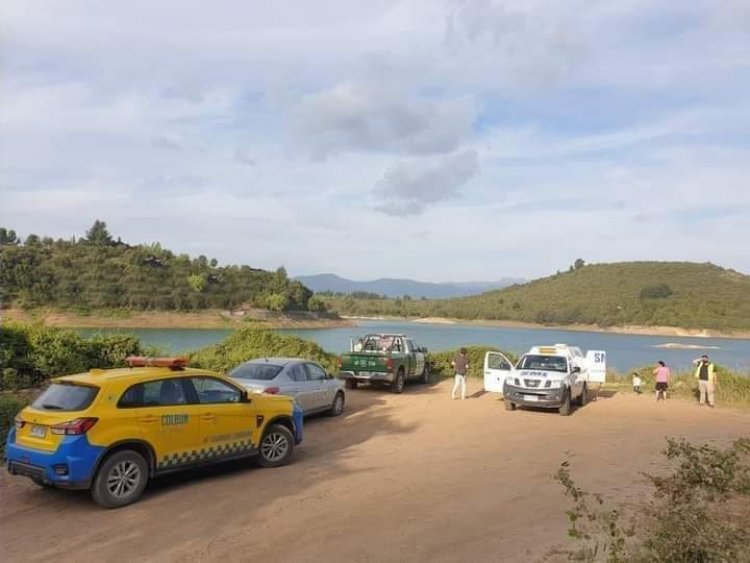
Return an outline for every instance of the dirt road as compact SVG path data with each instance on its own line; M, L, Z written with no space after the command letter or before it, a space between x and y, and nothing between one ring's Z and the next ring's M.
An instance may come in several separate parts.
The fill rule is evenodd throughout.
M350 392L347 411L341 419L317 418L307 421L305 441L292 465L278 469L257 469L245 463L163 479L151 485L145 497L137 505L114 511L98 509L85 492L40 490L26 480L1 474L0 557L5 561L45 560L52 557L60 561L191 561L196 560L317 561L523 561L535 559L565 540L567 502L551 475L570 451L575 478L587 489L605 493L606 498L633 501L647 489L638 472L659 469L664 436L682 436L701 441L723 441L749 433L750 413L723 409L709 410L681 400L657 405L651 397L620 394L598 400L566 418L543 411L506 412L493 394L451 402L447 382L431 387L413 386L402 395L367 389Z

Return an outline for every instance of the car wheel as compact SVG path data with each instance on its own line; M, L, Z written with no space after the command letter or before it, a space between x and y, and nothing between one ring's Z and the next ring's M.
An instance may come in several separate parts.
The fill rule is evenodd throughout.
M403 368L399 368L395 381L391 385L391 391L394 393L399 394L403 392L405 383L405 380Z
M507 399L504 399L504 402L505 410L510 411L515 411L516 409L516 404Z
M343 392L337 392L331 407L329 411L329 415L334 417L341 415L344 409L345 399Z
M289 429L282 425L278 424L274 424L267 429L261 441L260 447L259 464L263 467L277 467L289 463L294 449L294 439Z
M427 384L430 382L431 368L430 364L427 362L425 362L422 375L421 378L421 382L425 384Z
M577 402L578 406L582 407L586 405L588 402L588 393L587 386L585 383L582 388L582 390Z
M565 390L564 395L563 402L559 408L559 414L563 416L568 416L571 412L571 399L569 390Z
M99 468L95 476L91 490L92 499L99 505L106 508L116 508L128 505L138 500L145 489L148 479L148 464L142 455L132 450L124 450L115 453L106 458Z
M351 379L347 379L346 381L345 379L345 387L348 389L357 389L358 383L356 380Z

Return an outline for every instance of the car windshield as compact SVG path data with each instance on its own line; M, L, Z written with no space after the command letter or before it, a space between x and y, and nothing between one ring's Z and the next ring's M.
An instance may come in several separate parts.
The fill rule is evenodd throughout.
M54 383L43 392L32 404L32 408L40 410L71 411L78 411L85 410L92 403L98 392L98 388L89 386L78 385L66 383Z
M265 363L248 363L235 368L229 372L229 376L233 378L253 380L263 380L267 381L275 378L283 368L283 366Z
M567 362L565 357L559 356L533 355L525 355L518 364L517 369L554 371L566 373L567 371Z

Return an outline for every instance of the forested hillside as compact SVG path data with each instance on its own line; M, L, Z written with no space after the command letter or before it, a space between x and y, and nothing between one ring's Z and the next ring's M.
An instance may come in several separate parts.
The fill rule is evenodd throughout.
M18 240L14 231L0 227L0 286L3 307L31 308L44 306L78 310L115 309L184 311L214 308L230 309L244 304L276 311L303 310L316 306L316 300L310 303L311 292L300 282L289 280L283 267L273 273L244 266L218 266L217 261L203 256L192 258L185 254L176 255L157 243L146 245L130 245L112 237L103 222L97 221L81 239L66 240L30 235L23 241Z
M709 264L662 262L643 262L585 265L581 262L569 271L527 283L470 297L441 300L374 300L346 298L325 298L328 305L341 314L367 315L376 314L411 316L441 316L465 319L511 320L552 325L592 324L604 327L616 325L651 325L728 330L750 330L750 276Z

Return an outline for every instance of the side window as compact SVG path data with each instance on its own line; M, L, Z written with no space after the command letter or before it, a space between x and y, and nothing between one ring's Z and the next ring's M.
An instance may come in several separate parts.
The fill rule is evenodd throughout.
M394 341L394 350L399 352L403 351L403 346L401 338L396 338Z
M234 387L222 381L208 377L193 377L191 380L197 394L199 404L234 403L240 402L241 396L241 391Z
M413 342L412 340L408 339L406 341L407 346L407 350L405 351L414 352L416 351L416 347Z
M307 363L309 364L304 364L307 371L309 381L321 381L326 379L326 373L323 369L316 365Z
M127 389L123 394L118 403L118 408L126 408L160 406L181 405L188 403L184 387L184 382L180 379L167 379L137 384Z
M298 364L291 367L288 373L290 378L297 382L305 382L307 379L307 373L303 364Z
M504 357L498 354L490 354L488 361L488 366L490 369L507 370L511 370L511 365L506 361Z

